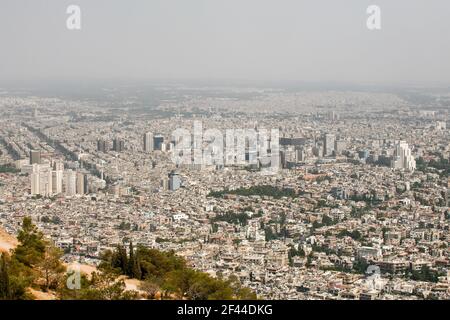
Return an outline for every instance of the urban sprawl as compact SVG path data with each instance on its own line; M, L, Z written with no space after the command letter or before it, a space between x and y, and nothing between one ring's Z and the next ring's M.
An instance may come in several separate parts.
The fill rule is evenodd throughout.
M426 93L416 90L403 93L385 93L378 91L305 91L246 88L190 88L183 85L152 88L159 98L150 100L133 90L104 89L105 98L52 97L0 90L0 226L11 234L16 234L24 217L28 216L62 250L66 261L97 265L102 252L123 243L173 251L186 259L193 268L224 278L234 275L262 299L450 299L449 199L450 145L449 117L450 93ZM203 132L209 129L223 132L222 145L227 146L226 130L251 129L254 133L277 131L256 149L244 137L241 156L227 150L226 157L242 161L224 161L212 138L191 139L191 150L208 150L208 161L173 161L180 154L179 139L172 134L180 129L191 132L195 123L201 123ZM262 161L261 146L273 161Z

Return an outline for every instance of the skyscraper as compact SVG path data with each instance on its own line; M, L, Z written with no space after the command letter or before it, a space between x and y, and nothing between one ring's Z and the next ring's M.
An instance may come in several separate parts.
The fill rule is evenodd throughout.
M52 172L50 167L46 167L41 170L39 174L39 179L40 195L47 197L52 195L53 190L52 183Z
M76 172L72 170L66 170L65 173L65 192L67 196L72 196L76 194L76 181L77 179Z
M32 171L30 176L31 184L31 195L40 195L45 197L53 195L53 186L52 171L50 166L46 165L32 164Z
M325 134L324 141L324 151L323 156L332 156L334 151L335 143L335 139L336 141L335 135L331 134Z
M412 155L411 150L408 145L405 141L398 141L395 147L394 153L393 157L391 161L391 167L395 169L404 169L408 170L413 171L416 169L416 162L413 156Z
M100 152L106 153L107 151L107 142L104 140L100 140L100 138L97 142L97 151Z
M296 155L295 153L296 159L296 161L299 162L304 162L306 159L306 153L304 148L302 147L296 149Z
M79 194L85 194L85 174L81 172L77 172L76 177L76 193Z
M154 150L162 150L162 145L164 142L164 136L160 135L155 135L153 139L153 146Z
M62 193L63 174L63 171L61 170L55 170L53 171L52 172L52 193L54 194L58 194Z
M124 146L124 141L117 138L116 137L113 141L113 150L117 152L121 152L125 149Z
M149 152L153 151L153 134L150 132L148 132L144 134L143 141L143 148L145 152Z
M337 155L341 155L344 150L345 150L346 146L346 141L344 140L336 140L335 143L335 154Z
M40 180L39 173L37 172L32 172L30 178L31 176L31 195L36 195L40 194L40 183L39 185Z
M41 152L38 150L30 150L29 156L30 160L30 164L40 164L41 160Z

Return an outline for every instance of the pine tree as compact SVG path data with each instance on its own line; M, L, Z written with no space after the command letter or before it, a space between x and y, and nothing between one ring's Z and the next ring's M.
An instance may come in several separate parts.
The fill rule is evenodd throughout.
M130 241L129 253L128 266L128 270L127 275L131 278L139 279L142 277L142 273L138 253L134 251L133 243L131 242Z
M121 269L123 274L125 274L127 273L128 265L128 258L126 252L126 250L122 245L118 246L119 265L119 266Z
M134 278L134 274L133 274L135 262L135 258L133 245L132 241L130 241L129 250L128 266L127 267L126 273L130 278Z
M134 261L132 271L132 277L137 279L141 279L142 277L142 272L140 262L140 258L137 252L134 257Z
M17 260L25 265L25 266L30 267L38 263L43 259L46 248L47 243L44 239L43 235L32 222L31 218L25 217L22 224L22 229L19 231L17 239L19 240L20 244L15 248L14 255Z
M117 246L116 250L112 253L111 262L111 267L114 269L120 269L120 273L125 274L126 274L128 267L128 259L125 248L121 245L117 245Z
M9 278L8 269L6 258L6 254L1 254L0 263L0 299L3 300L7 299L11 299L11 294Z

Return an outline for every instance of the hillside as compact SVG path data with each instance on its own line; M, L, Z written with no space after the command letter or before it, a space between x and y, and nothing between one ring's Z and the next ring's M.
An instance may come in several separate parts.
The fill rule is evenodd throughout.
M134 300L139 299L214 300L252 300L257 299L256 294L246 287L242 287L237 277L233 276L226 279L213 277L206 273L190 268L185 260L173 251L166 252L142 246L134 247L131 241L127 251L123 245L117 245L115 250L107 250L101 254L102 263L97 267L88 265L64 264L62 259L63 253L50 242L46 240L42 232L34 225L29 217L25 217L16 239L2 230L2 247L4 252L10 252L0 254L0 300L4 299L8 300L25 299L48 300L56 299L69 300ZM69 281L73 284L77 278L78 288L68 287ZM79 277L74 274L77 270L82 271Z
M15 248L18 244L18 240L13 236L9 234L0 226L0 252L10 252L10 250ZM91 265L71 263L72 264L65 264L68 270L73 270L78 267L82 274L90 275L94 272L98 271L96 267ZM31 288L28 288L28 290L33 296L37 300L55 300L56 298L54 294L47 292L45 292ZM123 278L126 286L126 290L130 290L139 291L138 287L139 288L141 281L135 279L131 279Z
M8 252L16 246L18 242L16 238L10 235L0 226L0 252Z

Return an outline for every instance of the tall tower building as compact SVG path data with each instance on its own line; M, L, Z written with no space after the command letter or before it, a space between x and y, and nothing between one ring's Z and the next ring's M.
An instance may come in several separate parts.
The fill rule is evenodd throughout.
M50 166L46 165L32 164L32 170L30 175L31 185L31 195L40 195L45 197L53 195L53 186L52 171Z
M43 169L39 174L39 179L40 195L47 197L52 195L53 193L52 178L52 172L50 167Z
M79 194L85 194L85 174L81 172L77 172L76 177L76 193Z
M84 182L83 180L84 188L84 192L85 194L89 194L89 188L88 175L86 174L84 174Z
M54 161L53 164L53 170L58 171L58 170L63 171L64 169L64 163L61 161Z
M97 151L100 152L106 153L107 151L107 142L104 140L99 140L101 139L97 140Z
M299 162L304 162L306 159L306 153L304 148L302 147L297 149L296 150L296 161Z
M40 186L39 182L40 182L39 172L34 172L30 174L31 180L31 195L36 195L40 194Z
M55 170L53 171L52 172L52 193L54 194L58 194L62 193L63 179L63 171L61 170Z
M113 141L113 150L117 152L121 152L125 149L124 146L124 141L117 138L116 137Z
M153 139L153 146L154 150L162 150L162 146L164 142L164 136L160 135L155 135Z
M394 153L393 157L391 161L391 167L395 169L403 169L413 171L416 169L416 162L413 156L412 155L411 150L408 145L405 141L398 141L395 147Z
M336 155L341 155L344 150L345 150L346 146L346 141L344 140L336 140L335 143L335 151Z
M153 134L150 132L148 132L144 134L143 141L143 148L145 152L149 152L153 151Z
M76 172L72 170L66 170L65 173L65 192L67 196L72 196L76 194Z
M323 156L332 156L334 151L336 137L332 134L325 134L324 139L324 151Z
M30 164L40 164L41 160L41 152L38 150L30 150L29 156L30 160Z

